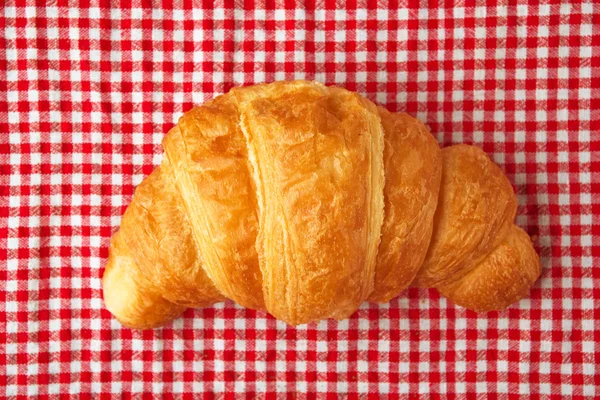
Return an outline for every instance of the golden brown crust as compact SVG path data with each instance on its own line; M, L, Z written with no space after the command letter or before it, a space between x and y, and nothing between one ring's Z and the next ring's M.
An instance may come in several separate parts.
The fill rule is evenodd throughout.
M478 312L485 312L495 310L501 310L524 297L529 293L531 287L541 274L541 268L538 255L535 250L527 233L515 225L512 225L511 229L501 244L497 247L481 262L464 277L446 286L437 288L443 295L456 304Z
M122 234L119 230L112 238L109 253L109 257L103 277L103 291L106 308L125 326L137 329L148 329L163 325L180 315L186 308L172 303L165 299L153 288L144 285L143 275L135 264L130 252L122 238Z
M383 213L383 133L375 105L356 94L340 89L304 82L288 82L253 88L249 91L238 92L242 110L242 129L246 137L260 209L260 226L257 245L264 282L264 294L267 308L274 316L291 324L299 324L329 317L346 318L364 301L373 287L374 265Z
M464 276L494 248L504 239L514 220L517 208L517 200L510 183L499 167L480 149L474 146L462 145L455 145L442 150L443 171L438 204L434 219L433 237L424 262L413 283L416 287L438 287L449 283Z
M196 242L200 248L207 274L222 293L242 306L255 309L265 309L262 297L262 277L259 269L255 243L258 226L255 195L249 173L245 140L239 128L239 116L234 98L229 94L221 96L184 114L176 127L171 130L163 142L167 156L173 165L176 185L182 196Z
M120 230L121 235L129 250L135 263L141 272L140 277L144 286L153 288L166 299L174 303L189 307L205 307L224 300L204 271L199 253L193 239L189 221L187 217L179 194L174 186L169 161L165 158L160 166L138 186L134 196L123 217Z
M125 325L137 328L157 327L180 314L186 306L206 306L227 297L248 308L264 309L292 325L327 318L345 319L366 299L383 302L397 295L415 276L414 286L436 287L456 303L477 310L499 309L522 297L540 272L539 260L526 233L513 226L517 200L504 174L479 148L457 145L441 151L423 124L405 114L390 114L357 94L309 81L281 82L236 89L186 113L162 141L166 154L162 164L139 186L123 218L120 231L112 238L103 284L106 307Z
M384 158L386 178L384 193L385 201L385 213L381 239L377 259L374 292L369 296L369 301L387 302L409 286L423 261L432 235L433 217L436 209L442 169L441 152L438 144L423 123L405 113L391 113L379 106L378 108L385 134Z

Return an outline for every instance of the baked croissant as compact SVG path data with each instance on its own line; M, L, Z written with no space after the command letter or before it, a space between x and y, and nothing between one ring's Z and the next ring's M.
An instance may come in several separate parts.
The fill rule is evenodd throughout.
M405 114L387 112L356 93L303 80L237 88L185 113L162 141L166 153L160 166L140 184L123 217L119 231L112 238L103 282L105 305L122 324L139 329L159 326L181 314L187 307L204 307L228 298L245 307L268 312L293 326L327 318L346 319L365 301L387 302L409 286L436 288L452 302L476 311L500 310L525 296L541 273L539 259L528 235L514 224L517 203L513 188L500 169L478 147L458 145L442 149L421 122Z

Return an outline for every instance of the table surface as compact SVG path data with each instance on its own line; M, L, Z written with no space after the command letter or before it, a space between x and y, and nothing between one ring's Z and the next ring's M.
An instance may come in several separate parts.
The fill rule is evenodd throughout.
M334 1L307 1L297 5L289 1L87 1L88 8L73 8L73 1L33 2L6 0L0 11L0 397L35 398L160 395L177 398L202 393L209 397L292 397L335 397L336 392L352 398L405 394L417 397L470 397L592 398L600 395L600 257L600 177L600 124L600 7L589 2L535 5L498 0L477 7L466 1L350 1L338 11ZM468 143L480 146L502 167L515 188L519 202L517 223L534 236L544 269L529 297L503 311L479 315L450 304L433 290L410 289L386 305L363 305L353 318L292 328L264 314L246 310L229 302L205 309L193 310L160 330L136 331L122 328L103 307L101 278L110 239L137 184L161 161L161 138L184 111L235 86L284 79L311 79L357 91L391 110L405 111L425 121L442 144Z

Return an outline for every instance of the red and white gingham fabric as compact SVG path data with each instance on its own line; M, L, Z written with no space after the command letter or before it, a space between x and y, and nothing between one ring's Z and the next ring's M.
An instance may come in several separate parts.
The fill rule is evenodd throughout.
M124 397L285 398L443 397L590 399L600 395L600 176L600 117L600 7L589 2L552 1L553 5L531 5L505 0L475 3L464 1L304 1L138 1L84 1L85 9L69 0L29 2L6 0L0 10L0 398ZM392 110L404 110L426 122L442 144L471 143L482 147L505 170L519 197L518 224L534 236L543 267L542 277L526 299L502 312L478 314L453 306L433 291L410 289L387 305L365 305L349 320L290 327L264 314L242 309L229 302L205 309L187 311L183 317L161 329L140 332L122 328L103 307L101 281L109 241L136 186L160 162L162 137L184 111L237 85L284 79L311 79L357 91Z

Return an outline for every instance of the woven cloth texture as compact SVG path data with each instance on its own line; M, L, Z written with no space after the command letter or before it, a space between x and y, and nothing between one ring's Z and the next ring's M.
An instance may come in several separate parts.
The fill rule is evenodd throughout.
M521 398L590 399L600 394L600 176L600 121L600 5L584 2L455 1L241 1L83 1L83 5L64 0L30 2L6 0L0 6L0 397L15 398L200 398L476 398ZM190 310L165 328L136 332L122 327L103 306L101 279L110 239L137 185L161 160L160 140L183 112L235 86L286 79L306 79L347 87L394 111L405 111L427 123L441 144L467 143L480 146L501 166L514 186L519 202L517 223L534 237L544 271L528 297L504 311L479 314L454 306L432 290L409 289L386 305L364 304L351 319L291 327L268 316L227 302L204 309Z

